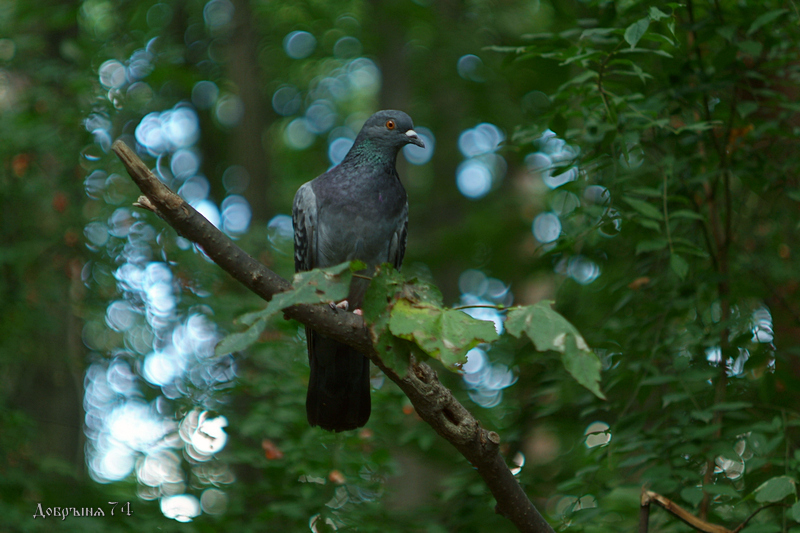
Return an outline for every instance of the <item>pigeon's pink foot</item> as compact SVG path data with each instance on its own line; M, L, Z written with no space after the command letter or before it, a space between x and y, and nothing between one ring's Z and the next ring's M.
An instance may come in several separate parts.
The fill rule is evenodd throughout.
M340 309L346 311L348 310L349 304L348 300L345 299L337 303L332 301L328 303L332 310Z

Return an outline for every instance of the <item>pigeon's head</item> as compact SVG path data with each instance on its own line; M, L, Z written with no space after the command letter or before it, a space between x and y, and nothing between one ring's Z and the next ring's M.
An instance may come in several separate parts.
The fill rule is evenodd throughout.
M405 112L394 110L383 110L372 115L364 124L356 140L356 144L361 140L368 140L379 146L392 148L396 151L408 144L413 144L424 148L424 143L414 130L411 118Z

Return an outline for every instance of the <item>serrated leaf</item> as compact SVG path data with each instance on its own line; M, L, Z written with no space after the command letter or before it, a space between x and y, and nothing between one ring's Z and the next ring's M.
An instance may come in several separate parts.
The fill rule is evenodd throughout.
M760 503L769 502L777 502L782 500L787 496L796 494L796 480L789 476L777 476L768 480L758 487L754 492L756 501Z
M584 347L585 343L582 337L569 334L564 334L564 342L565 350L561 358L565 368L573 377L578 383L582 385L600 399L606 399L600 388L600 375L602 366L600 360L591 350L579 348L578 341L579 339Z
M483 342L491 342L499 338L493 322L474 319L462 311L442 308L428 303L416 302L403 298L398 300L392 309L388 328L394 335L413 342L429 355L437 359L450 369L459 369L466 361L466 352Z
M655 239L651 240L640 241L637 245L635 251L636 255L643 253L659 250L663 249L667 247L668 243L665 239Z
M262 317L266 318L288 307L300 304L311 304L335 301L340 301L347 298L353 271L350 261L331 267L296 273L293 279L293 290L276 294L262 312ZM359 269L365 265L360 261L355 264L354 268Z
M409 364L409 351L411 343L404 341L393 336L388 328L391 310L397 294L402 290L404 282L402 275L386 262L377 269L367 290L362 306L363 316L367 324L374 345L384 363L402 377L406 374Z
M533 305L513 308L508 311L505 323L506 330L512 335L519 338L524 334L531 340L538 351L552 350L562 354L562 363L573 378L601 399L606 399L599 387L601 363L575 327L561 315L551 308L553 301L543 300Z
M624 37L625 40L633 49L638 42L648 29L650 22L650 18L646 17L632 24L625 30Z
M673 253L670 257L670 267L675 274L683 281L688 273L688 264L684 258L677 254Z
M266 324L267 319L284 309L299 304L314 304L318 303L343 300L347 297L353 270L359 270L364 268L364 263L359 261L341 263L333 267L302 272L294 274L293 289L274 295L263 310L248 313L239 318L239 322L249 325L248 329L243 332L234 333L222 339L215 349L216 355L222 355L236 351L240 351L255 343Z
M645 201L626 196L623 196L623 200L627 203L640 214L644 216L655 220L662 221L663 219L663 215L660 210L651 204Z
M747 36L749 36L756 32L760 28L776 19L782 15L790 11L787 9L778 9L767 12L761 15L754 20L747 32Z

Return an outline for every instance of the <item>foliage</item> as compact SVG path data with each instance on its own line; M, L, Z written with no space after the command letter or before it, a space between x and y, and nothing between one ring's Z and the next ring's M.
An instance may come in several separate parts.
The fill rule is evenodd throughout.
M564 230L557 242L542 247L542 256L558 264L579 253L600 264L601 276L591 285L564 284L557 303L602 355L607 404L585 409L610 425L608 445L588 450L588 463L560 486L579 503L564 507L561 517L575 529L598 530L619 526L613 499L632 486L645 485L719 524L736 525L764 502L782 501L795 493L798 412L794 401L779 392L798 384L792 361L797 356L796 311L784 296L795 299L797 260L789 251L796 246L797 181L792 174L798 124L795 105L798 60L796 15L776 2L658 4L593 2L587 25L529 37L530 45L499 48L517 68L532 60L547 60L569 78L548 97L536 126L522 125L514 135L517 143L543 143L540 133L548 127L576 150L557 172L575 168L579 177L550 194L575 207L559 212ZM787 525L786 510L778 506L760 513L755 521ZM587 493L596 499L597 508L581 511ZM655 518L672 529L673 518Z

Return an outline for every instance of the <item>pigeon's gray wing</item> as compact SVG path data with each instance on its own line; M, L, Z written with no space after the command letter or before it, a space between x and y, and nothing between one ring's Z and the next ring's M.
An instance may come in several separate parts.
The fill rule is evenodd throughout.
M307 346L310 370L306 407L308 420L311 426L319 426L326 430L339 431L354 429L367 423L371 410L369 360L351 347L328 338L306 327ZM317 198L309 182L300 187L295 196L292 213L294 232L294 255L296 271L307 271L319 266L320 259L319 240L320 236Z
M296 272L312 270L316 265L317 261L317 201L310 182L301 186L295 195L292 213L292 218L294 230L294 256Z
M406 202L398 222L397 227L392 237L389 248L388 260L395 268L399 270L402 264L405 252L407 239L408 219L408 203Z

